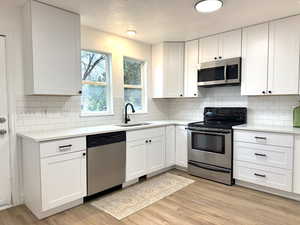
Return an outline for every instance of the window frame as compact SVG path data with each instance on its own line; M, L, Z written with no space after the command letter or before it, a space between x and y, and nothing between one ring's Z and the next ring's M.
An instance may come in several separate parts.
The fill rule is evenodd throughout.
M124 103L125 101L125 88L140 89L141 89L142 97L141 102L142 106L142 110L136 110L135 113L129 112L127 113L130 114L144 114L148 113L148 105L147 86L147 61L143 59L139 59L128 56L123 56L123 91ZM125 59L127 59L141 63L142 66L141 71L141 84L139 85L131 85L125 84L125 78L124 63Z
M113 100L113 94L112 79L113 81L112 74L112 54L108 52L98 50L90 49L86 49L82 48L81 51L93 52L94 53L99 54L103 54L107 56L106 64L107 72L108 76L106 78L106 82L88 81L83 81L81 76L81 87L82 87L84 83L102 86L106 86L107 94L107 100L106 98L107 104L107 110L105 111L91 112L86 112L80 109L80 116L83 117L90 117L105 116L114 115ZM81 99L80 101L80 106L81 104ZM81 59L80 57L80 61L81 63Z

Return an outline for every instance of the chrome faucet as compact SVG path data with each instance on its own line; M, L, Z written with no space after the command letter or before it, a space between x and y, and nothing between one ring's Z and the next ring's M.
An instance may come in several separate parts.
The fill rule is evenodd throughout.
M132 110L132 113L136 113L135 112L134 106L130 103L127 103L125 106L125 124L127 124L130 120L130 118L127 111L128 111L128 106L130 106Z

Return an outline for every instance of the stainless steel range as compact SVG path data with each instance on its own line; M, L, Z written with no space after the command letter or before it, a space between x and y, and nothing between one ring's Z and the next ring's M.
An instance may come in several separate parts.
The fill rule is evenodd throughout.
M220 107L222 108L214 107L206 107L204 110L204 121L189 124L187 129L188 131L188 172L193 175L197 176L229 185L234 183L232 175L233 150L232 143L232 126L243 124L247 122L247 108Z

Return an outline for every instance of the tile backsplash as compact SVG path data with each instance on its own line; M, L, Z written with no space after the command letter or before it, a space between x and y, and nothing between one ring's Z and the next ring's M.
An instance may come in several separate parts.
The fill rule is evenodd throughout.
M299 105L300 96L266 96L254 97L240 96L240 87L236 86L229 87L200 88L200 98L182 99L149 99L148 104L149 113L145 114L131 115L133 121L172 119L185 120L194 120L198 121L203 119L203 111L204 107L248 107L248 123L264 125L292 125L293 117L293 108ZM18 96L17 103L17 124L16 122L17 131L38 130L67 128L121 123L123 119L123 109L124 103L122 98L114 98L114 115L109 116L91 117L80 117L80 97L30 96Z
M228 87L200 88L201 98L185 99L175 99L169 101L169 119L201 120L203 119L203 111L204 107L248 107L248 123L254 124L269 125L292 126L293 122L293 108L299 105L300 96L261 96L249 97L240 95L240 87L236 86L226 86Z

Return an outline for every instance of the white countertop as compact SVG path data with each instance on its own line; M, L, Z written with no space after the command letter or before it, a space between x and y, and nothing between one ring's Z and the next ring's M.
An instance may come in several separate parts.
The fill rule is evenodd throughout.
M106 133L111 132L124 131L144 129L163 126L170 125L186 125L194 121L167 120L161 121L144 121L142 122L152 123L148 125L137 126L133 127L121 127L117 125L104 125L92 127L84 127L64 129L61 129L42 131L17 132L17 136L25 138L29 138L37 142L49 141L52 140L68 138L77 137L96 134Z
M296 128L291 126L278 126L264 125L248 124L244 124L242 125L234 126L233 129L236 130L244 130L253 131L270 132L281 133L296 134L300 134L300 128Z

